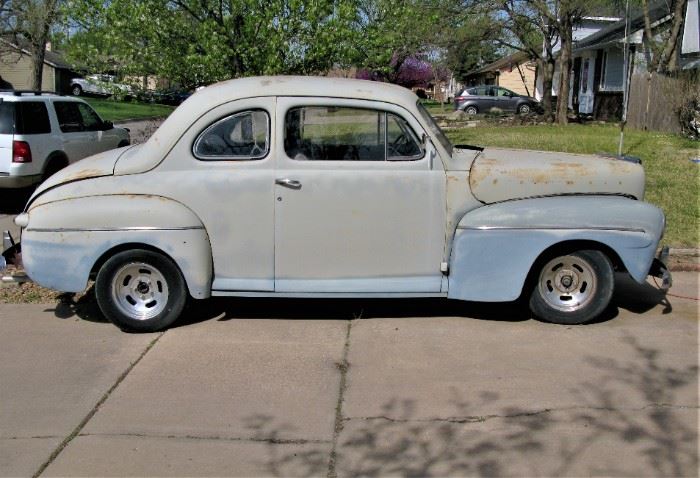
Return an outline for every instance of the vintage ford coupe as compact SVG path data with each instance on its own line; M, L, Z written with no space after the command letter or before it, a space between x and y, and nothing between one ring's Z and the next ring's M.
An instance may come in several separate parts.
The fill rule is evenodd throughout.
M574 324L593 320L608 307L614 289L614 271L625 271L641 283L649 273L669 279L668 272L654 255L666 225L663 212L643 201L645 177L639 160L451 145L413 93L403 88L369 81L305 77L263 77L225 81L198 92L179 107L146 143L97 155L57 173L38 188L15 222L22 227L21 253L25 270L36 283L62 291L82 291L93 277L98 304L106 317L125 330L150 331L166 328L178 318L188 297L203 299L212 296L349 297L442 297L470 301L512 301L524 297L536 317L556 323Z

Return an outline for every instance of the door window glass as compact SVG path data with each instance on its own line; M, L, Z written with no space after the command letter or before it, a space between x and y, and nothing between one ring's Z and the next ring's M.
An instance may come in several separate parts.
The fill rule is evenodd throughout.
M77 102L60 102L54 102L54 104L60 128L62 132L66 133L83 131L83 121L79 110Z
M260 159L266 156L269 150L269 116L264 110L253 110L235 114L222 119L211 125L202 132L195 142L193 149L195 157L204 160L224 160L228 159L239 160Z
M404 120L395 115L380 111L359 108L339 107L320 107L315 106L290 109L285 116L285 151L289 157L298 160L353 161L383 161L387 159L419 159L423 155L415 134Z
M83 103L77 103L78 107L81 117L83 126L85 131L96 131L100 130L102 125L102 121L94 110L89 106Z
M18 102L16 116L16 134L49 134L51 131L47 108L44 102Z

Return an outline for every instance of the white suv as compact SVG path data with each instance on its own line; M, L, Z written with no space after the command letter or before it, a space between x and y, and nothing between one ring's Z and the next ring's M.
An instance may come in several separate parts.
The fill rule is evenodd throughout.
M99 116L87 103L80 99L38 92L16 91L0 93L0 188L19 188L38 183L69 164L91 155L130 144L129 130L121 128L115 128L110 121L103 121Z

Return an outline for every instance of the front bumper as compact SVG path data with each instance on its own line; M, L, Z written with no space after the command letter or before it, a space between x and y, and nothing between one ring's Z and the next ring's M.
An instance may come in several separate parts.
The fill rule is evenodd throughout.
M653 261L649 273L652 277L660 278L662 281L660 288L665 291L669 289L672 285L672 276L666 265L669 253L669 248L666 246L661 249L658 255Z

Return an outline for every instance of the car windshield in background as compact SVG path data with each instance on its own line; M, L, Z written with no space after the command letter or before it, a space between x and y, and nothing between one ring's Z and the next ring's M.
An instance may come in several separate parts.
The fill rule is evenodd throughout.
M430 114L419 100L417 102L417 106L418 110L423 118L427 123L432 133L436 136L438 140L449 155L452 155L453 150L453 146L449 140Z

